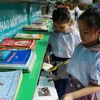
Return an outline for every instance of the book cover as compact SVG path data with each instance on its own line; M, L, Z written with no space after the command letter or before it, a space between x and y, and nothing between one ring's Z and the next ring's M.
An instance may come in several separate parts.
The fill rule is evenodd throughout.
M7 50L12 49L30 49L31 48L33 50L36 44L36 43L34 39L28 39L24 40L26 39L22 40L16 39L5 38L3 42L0 43L0 47L3 51L3 47L5 51L6 50L9 49Z
M0 53L0 69L22 69L23 71L30 72L33 66L36 59L36 53L30 49L26 50L3 50L5 51L1 50Z
M42 39L44 34L35 34L23 33L17 33L14 38L17 39Z
M37 19L35 22L38 22L36 23L40 22L44 23L48 23L50 19L42 18Z
M54 67L52 66L54 65L44 62L43 63L42 68L46 71L48 72L50 68Z
M30 25L25 25L23 28L24 31L40 31L47 32L48 30L48 26L46 24L42 25L38 24L32 24Z
M41 96L51 96L50 92L48 87L40 87L42 88L38 88L38 95Z
M16 100L16 97L18 93L18 91L20 87L22 79L22 71L20 70L16 70L14 71L0 72L0 100Z
M37 86L34 96L33 100L55 100L59 100L58 97L56 89L53 82L49 82L48 80L50 80L48 78L44 76L40 76L39 83ZM37 98L38 98L39 99L37 99Z

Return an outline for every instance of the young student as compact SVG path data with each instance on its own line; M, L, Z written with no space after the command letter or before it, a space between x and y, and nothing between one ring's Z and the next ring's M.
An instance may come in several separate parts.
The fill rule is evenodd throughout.
M70 59L72 54L73 54L74 49L77 44L80 43L81 40L79 35L79 31L71 27L71 19L70 12L65 8L67 7L60 7L54 10L52 15L53 25L53 30L50 35L49 43L46 54L45 55L45 61L49 63L56 64L60 62L66 61L66 60ZM65 92L67 81L66 79L60 79L62 80L55 81L55 86L57 90L59 98L63 97L62 96ZM61 72L66 71L66 68L63 66L59 67L61 68ZM65 86L62 84L64 80L64 82L66 82ZM52 55L50 55L50 52L52 52ZM51 63L50 60L50 59L52 59ZM56 73L55 71L54 73Z
M74 16L76 22L78 18L78 16L79 8L77 4L74 9Z
M69 63L66 70L70 74L70 78L71 77L66 90L67 94L64 95L61 100L100 100L100 36L100 8L89 8L91 9L87 9L82 15L81 14L78 20L78 24L80 32L81 40L82 38L82 43L81 43L77 45Z

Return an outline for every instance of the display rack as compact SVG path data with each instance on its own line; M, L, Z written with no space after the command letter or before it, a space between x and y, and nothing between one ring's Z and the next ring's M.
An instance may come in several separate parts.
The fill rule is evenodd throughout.
M35 2L30 1L26 0L0 0L0 14L1 12L0 19L0 41L6 37L12 37L18 32L22 31L22 28L24 25L32 23L35 19L39 18L39 17L41 14L41 10L40 5L39 5ZM30 73L23 73L23 77L21 85L17 96L16 100L32 100L32 99L34 95L35 88L36 88L39 77L39 76L41 69L43 61L43 60L47 46L49 37L49 34L52 27L52 22L50 22L50 27L48 32L40 32L38 33L43 33L44 35L42 39L41 40L37 40L36 43L35 51L37 55L37 58L32 70ZM32 33L34 32L29 32Z

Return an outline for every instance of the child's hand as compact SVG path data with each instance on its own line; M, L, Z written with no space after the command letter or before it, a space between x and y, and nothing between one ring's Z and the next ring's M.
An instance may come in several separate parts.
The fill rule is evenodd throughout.
M68 64L70 60L69 58L68 61L67 59L64 63L64 66L68 65Z
M52 81L56 81L60 79L57 75L52 75L54 74L46 76L49 78L52 78L48 80L49 82Z
M69 94L66 94L63 96L62 97L60 100L73 100L73 98L72 93L67 93Z
M50 55L48 51L45 55L44 60L46 62L50 64Z

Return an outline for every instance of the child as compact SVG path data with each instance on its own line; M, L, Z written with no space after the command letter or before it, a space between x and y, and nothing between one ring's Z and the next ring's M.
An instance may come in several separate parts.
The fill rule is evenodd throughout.
M100 100L100 36L100 8L89 8L91 9L87 9L82 15L81 14L78 20L78 24L80 32L81 40L82 38L82 43L81 43L77 45L73 54L71 58L70 62L67 67L67 71L70 75L71 76L70 81L68 84L67 90L67 94L63 96L61 100Z
M74 9L74 13L75 21L77 21L78 17L79 8L77 4Z
M52 64L56 64L60 62L65 61L69 59L70 59L76 45L81 42L79 35L79 31L74 29L74 28L71 27L71 19L70 12L65 8L67 7L60 7L54 10L52 15L53 25L53 30L50 35L49 43L45 57L45 61ZM55 86L57 90L59 98L65 93L65 89L66 89L62 83L64 82L61 81L64 81L65 83L66 79L62 79L62 80L55 81ZM61 72L66 71L65 67L64 66L60 66L61 70L60 70ZM50 56L50 52L52 52L51 58ZM50 60L50 59L52 59L51 63ZM67 83L67 81L65 85L65 86L66 86ZM54 73L56 73L55 71ZM59 71L58 73L60 73ZM55 63L52 63L53 62Z

